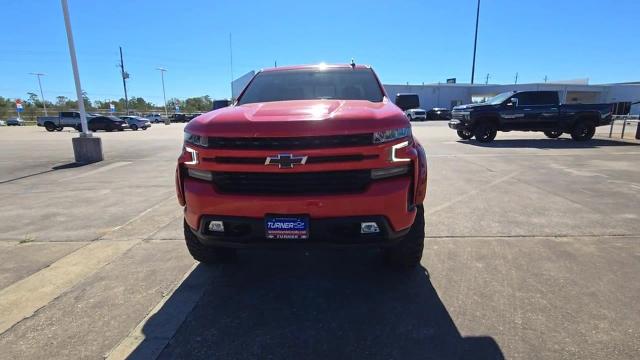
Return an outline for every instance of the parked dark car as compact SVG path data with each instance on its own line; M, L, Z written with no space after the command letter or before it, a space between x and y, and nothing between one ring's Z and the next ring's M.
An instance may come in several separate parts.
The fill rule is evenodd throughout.
M176 113L171 115L170 114L170 118L171 122L188 122L187 114L181 113Z
M21 119L15 118L10 118L6 121L6 125L9 126L23 126L25 125L25 121Z
M426 116L428 121L429 120L450 120L451 118L451 112L449 109L443 108L432 108L432 109L428 111Z
M187 119L187 121L190 121L195 118L203 114L201 113L190 113L192 114L188 114Z
M478 142L489 142L494 140L498 131L540 131L550 138L556 138L567 132L575 141L585 141L590 139L594 136L596 127L611 124L613 108L612 104L560 104L558 92L554 91L513 91L499 94L483 103L457 106L452 110L452 118L449 122L449 127L457 131L458 136L465 140L475 137Z
M127 123L123 120L115 116L109 115L98 115L88 120L88 126L90 131L94 131L103 130L109 132L116 130L117 131L122 131L128 127ZM76 130L81 131L80 125L76 126Z

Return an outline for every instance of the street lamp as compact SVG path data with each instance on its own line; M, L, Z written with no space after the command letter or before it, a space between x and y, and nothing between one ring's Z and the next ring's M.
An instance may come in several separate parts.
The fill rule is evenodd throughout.
M155 69L161 71L161 75L163 94L164 103L165 115L168 120L168 118L167 104L166 97L164 81L164 73L168 70L165 68L159 67Z
M45 116L48 116L46 105L46 101L45 101L42 89L41 81L40 77L46 75L43 73L30 73L28 74L33 75L37 77L43 105L44 111Z
M78 108L80 113L80 119L82 131L80 136L72 139L75 159L77 163L89 163L103 160L101 141L100 137L93 137L88 128L78 68L74 42L71 26L67 0L61 0L61 4L64 18L70 56L73 73L77 99Z

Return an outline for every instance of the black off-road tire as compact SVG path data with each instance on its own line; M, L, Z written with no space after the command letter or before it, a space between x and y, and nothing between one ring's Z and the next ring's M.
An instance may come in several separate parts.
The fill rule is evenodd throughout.
M475 128L473 132L476 140L483 143L487 143L493 141L497 134L497 128L493 123L489 122L480 122Z
M46 131L51 132L55 131L57 127L56 127L54 123L49 122L45 122L44 126L46 130Z
M552 130L550 131L544 131L545 136L549 138L556 138L560 137L563 133L562 131Z
M580 141L585 141L589 140L594 136L595 132L595 126L592 122L588 121L579 121L574 127L571 132L571 136L573 140Z
M419 265L422 257L424 246L425 228L424 209L422 205L418 205L416 212L416 217L410 231L394 246L387 249L386 252L387 260L389 265L395 268L404 269L412 269Z
M457 134L460 138L464 140L467 140L471 139L474 135L471 131L463 130L457 130Z
M215 264L228 262L234 260L236 257L236 249L210 246L207 246L201 243L191 229L185 219L184 224L184 235L187 248L189 252L195 260L205 264Z

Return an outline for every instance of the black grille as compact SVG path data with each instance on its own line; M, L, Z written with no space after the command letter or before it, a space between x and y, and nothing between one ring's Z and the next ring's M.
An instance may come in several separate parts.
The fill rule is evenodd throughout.
M353 193L365 191L371 180L370 170L350 170L347 171L289 173L230 172L213 172L213 182L222 193L249 194L322 194Z
M331 163L334 162L355 162L373 159L380 157L376 154L369 155L357 154L352 155L345 155L323 156L309 156L305 164ZM264 157L206 157L202 158L202 162L210 162L222 164L265 164L266 158Z
M212 137L208 139L208 147L216 149L240 149L247 150L266 149L264 150L275 149L286 150L346 147L351 147L372 145L373 134L357 134L355 135L319 136L297 137L267 138L256 137L254 138L238 138Z

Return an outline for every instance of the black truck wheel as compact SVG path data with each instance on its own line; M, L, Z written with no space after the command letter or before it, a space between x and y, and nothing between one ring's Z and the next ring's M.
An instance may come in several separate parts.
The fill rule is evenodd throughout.
M490 142L494 140L497 134L497 129L495 125L489 122L484 122L477 125L474 130L474 135L477 141L484 143Z
M55 131L57 127L54 123L50 122L45 122L44 126L46 130L46 131L51 132Z
M132 124L131 126L130 124L130 129L134 131L137 131L138 130L138 126L136 124Z
M470 139L474 136L472 132L467 130L457 130L457 134L460 138L464 140L468 140Z
M409 232L396 245L386 250L387 259L389 264L394 267L404 269L409 269L414 268L420 263L424 247L425 228L424 209L422 205L417 207L415 220Z
M571 132L571 136L573 140L580 141L585 141L589 140L594 136L595 132L595 128L594 124L588 121L581 121L576 124Z
M205 264L213 264L227 262L235 258L236 256L236 249L210 246L207 246L201 243L191 229L185 219L184 224L184 235L187 248L189 252L195 260Z
M553 131L544 131L545 136L546 136L549 138L556 138L560 137L563 133L562 131L551 130Z
M59 132L63 130L63 128L61 125L59 128L58 126L55 130Z

